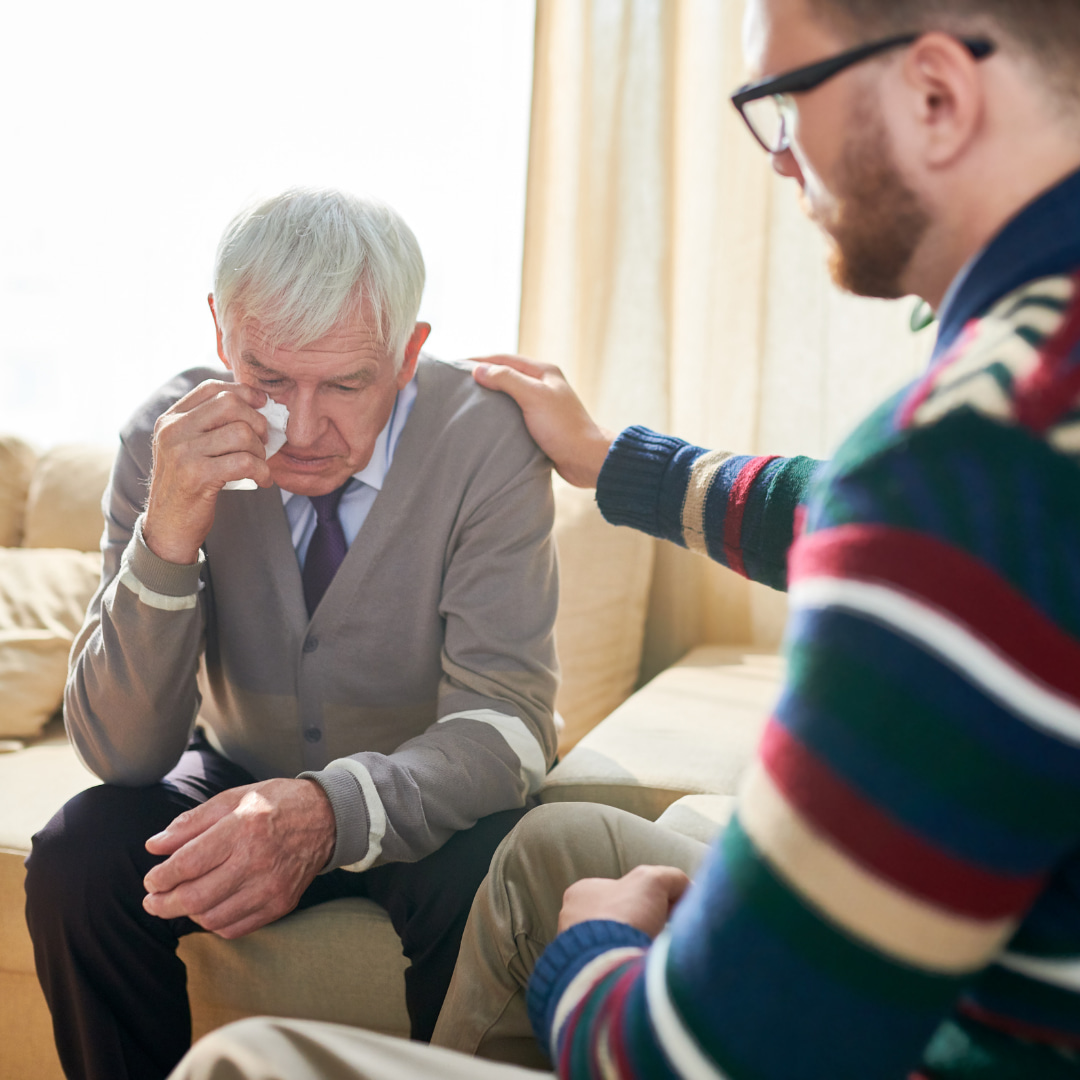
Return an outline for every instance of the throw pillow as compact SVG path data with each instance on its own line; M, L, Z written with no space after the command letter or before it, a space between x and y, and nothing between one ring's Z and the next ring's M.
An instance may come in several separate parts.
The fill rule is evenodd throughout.
M15 547L22 543L27 495L36 459L35 451L26 443L17 437L0 437L0 547Z
M38 460L30 486L27 503L24 546L30 548L70 548L81 551L95 551L99 549L104 523L101 507L101 499L109 478L114 454L112 450L96 446L60 445L46 452Z
M11 548L0 550L0 737L34 737L62 704L69 651L101 575L101 555L68 550Z

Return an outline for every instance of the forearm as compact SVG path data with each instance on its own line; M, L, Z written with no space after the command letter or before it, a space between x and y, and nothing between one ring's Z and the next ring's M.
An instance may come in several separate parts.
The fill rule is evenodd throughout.
M161 561L144 545L137 521L112 573L107 568L73 649L64 702L65 723L75 748L86 765L106 782L136 786L157 781L173 767L187 745L198 706L196 678L205 620L199 598L199 564L179 566Z
M597 501L606 519L614 524L630 526L705 555L747 577L781 590L786 586L786 556L794 538L796 512L820 463L807 457L784 458L741 456L722 451L711 451L634 426L619 434L605 462L597 486Z
M541 743L521 718L496 709L478 709L448 716L391 754L361 753L331 762L325 769L300 775L319 784L330 801L336 821L336 845L326 870L342 867L357 871L391 861L415 861L438 849L453 833L472 827L478 820L498 811L521 807L540 786L547 764Z

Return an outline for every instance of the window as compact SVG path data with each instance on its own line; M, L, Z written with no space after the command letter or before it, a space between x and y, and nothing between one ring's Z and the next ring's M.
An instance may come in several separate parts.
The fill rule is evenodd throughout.
M0 22L6 53L0 80L7 106L3 120L5 229L0 257L0 433L16 433L43 447L61 441L110 442L131 410L155 387L186 366L217 363L206 301L216 240L230 216L250 199L296 184L332 185L381 197L396 207L415 230L425 255L429 278L421 316L434 324L428 350L448 358L516 348L534 19L533 0L320 0L304 5L244 0L194 0L182 5L151 5L122 0L89 5L69 3L7 6Z

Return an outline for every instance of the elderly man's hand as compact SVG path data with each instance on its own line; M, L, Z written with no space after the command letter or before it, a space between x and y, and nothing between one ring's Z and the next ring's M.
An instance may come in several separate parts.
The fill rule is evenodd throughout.
M560 933L579 923L591 920L611 920L631 925L644 932L651 938L658 936L666 923L674 907L691 882L684 872L672 867L643 865L635 868L619 879L588 878L577 881L565 891L557 927Z
M149 497L142 532L147 546L163 560L181 564L193 564L213 522L217 496L226 482L250 478L263 488L272 484L264 446L268 431L267 420L255 410L265 404L266 396L261 390L241 384L207 380L191 391L158 418L153 435L153 465Z
M335 842L335 819L329 802L319 785L307 779L275 779L223 792L194 809L179 815L165 830L146 841L150 853L171 856L148 873L143 881L148 893L142 904L148 913L166 919L188 916L206 929L228 939L240 937L287 914L329 858Z
M478 361L474 374L476 381L486 388L505 392L514 399L522 410L527 427L534 440L551 460L561 476L575 486L586 488L595 487L603 464L613 440L613 435L594 422L558 367L515 356L492 356Z

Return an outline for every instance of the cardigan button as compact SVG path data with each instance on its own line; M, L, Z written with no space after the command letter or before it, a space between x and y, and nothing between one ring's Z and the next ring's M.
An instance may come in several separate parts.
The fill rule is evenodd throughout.
M302 649L303 652L308 654L314 652L318 648L319 642L317 637L311 636L304 641Z
M322 737L322 734L320 730L316 728L309 728L304 731L304 739L310 743L316 743L320 741Z

